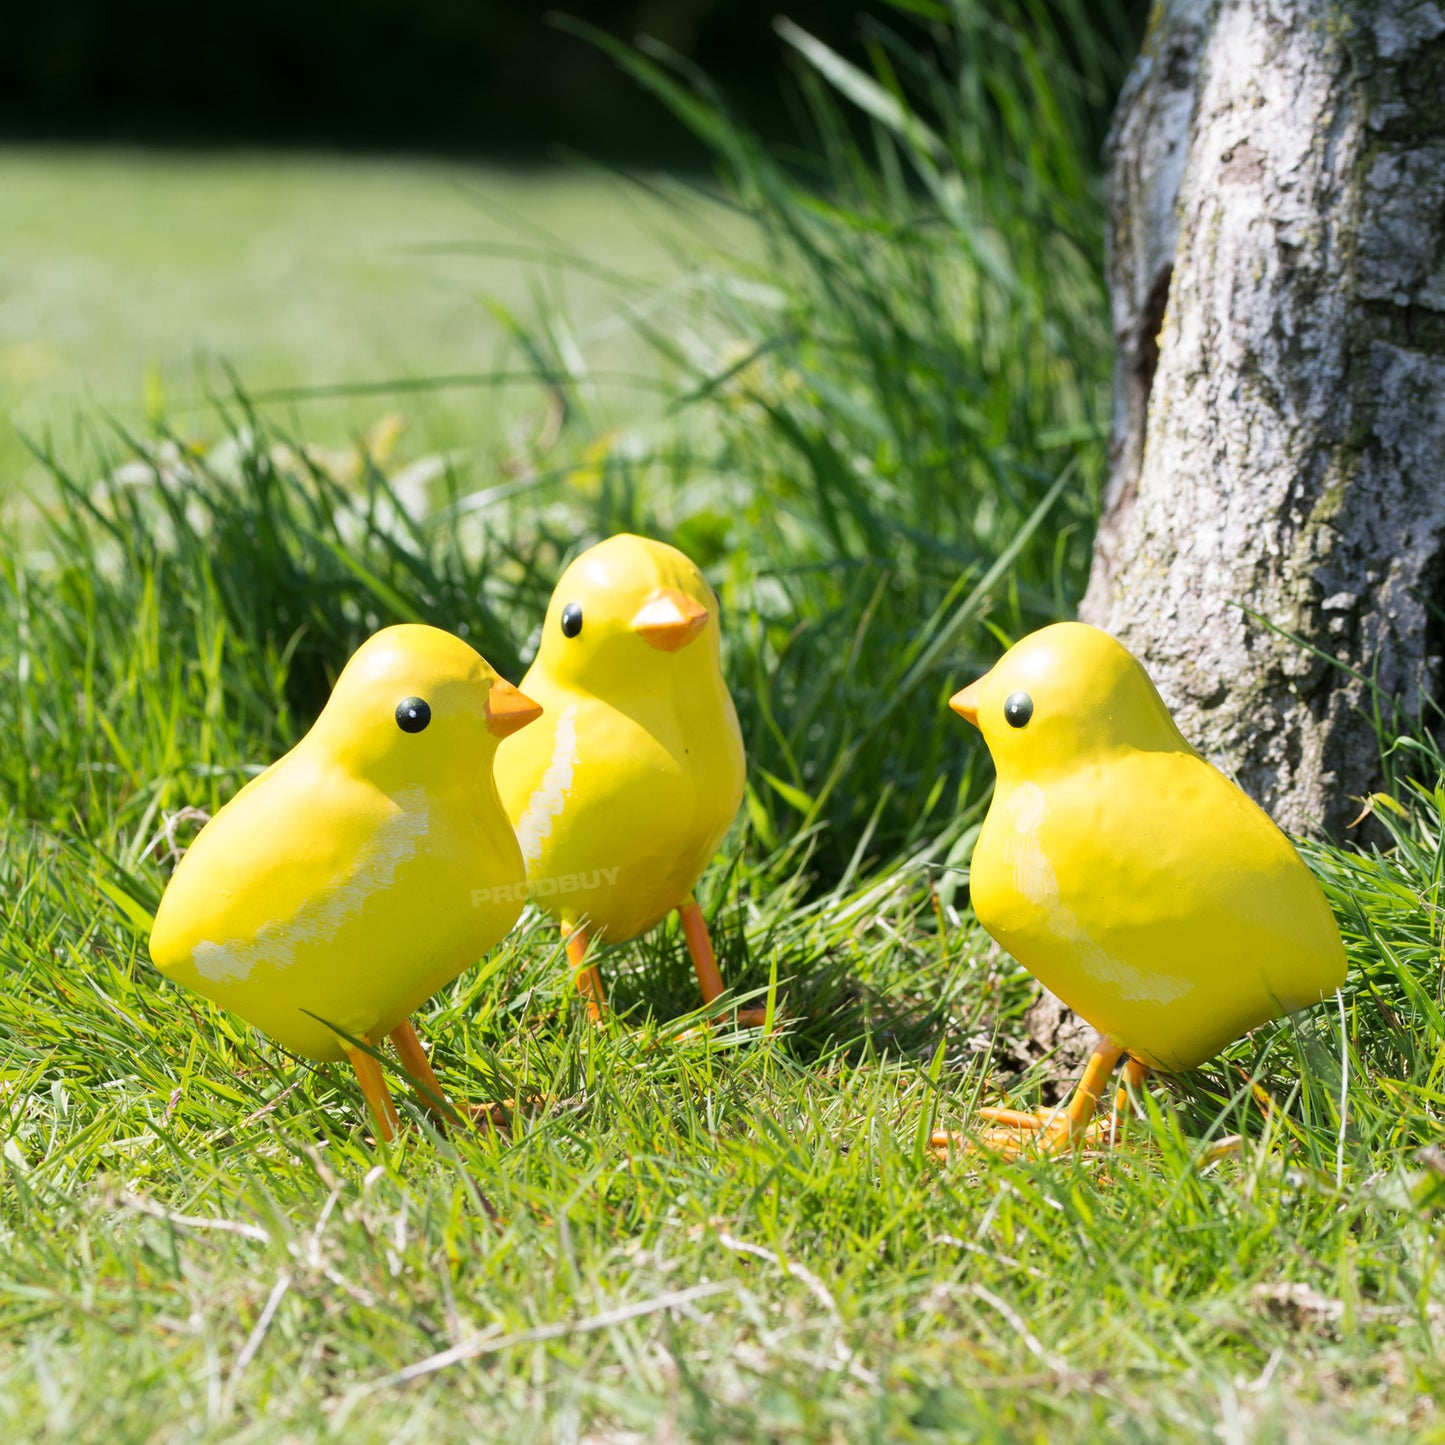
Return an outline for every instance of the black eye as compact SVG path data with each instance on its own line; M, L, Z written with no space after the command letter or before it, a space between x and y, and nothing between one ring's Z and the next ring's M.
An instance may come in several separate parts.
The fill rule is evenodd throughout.
M398 726L406 733L419 733L427 727L431 719L431 709L426 701L418 697L407 697L396 706L395 717Z
M1008 724L1015 728L1022 728L1027 725L1033 715L1034 705L1032 699L1026 692L1018 691L1009 696L1004 703L1004 717Z
M582 608L578 603L572 602L565 605L561 614L561 629L564 635L569 638L574 638L582 631L583 619Z

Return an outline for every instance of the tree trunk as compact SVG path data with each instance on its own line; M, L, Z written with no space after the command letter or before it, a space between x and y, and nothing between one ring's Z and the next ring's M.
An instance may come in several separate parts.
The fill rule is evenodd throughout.
M1380 778L1370 679L1377 683L1387 723L1411 721L1440 682L1445 596L1445 7L1436 0L1156 0L1145 48L1123 93L1109 142L1110 224L1108 268L1118 346L1110 480L1082 617L1118 635L1145 663L1186 735L1290 831L1340 833ZM1066 1040L1063 1006L1046 994L1030 1015L1030 1030L1045 1046Z
M1111 136L1110 277L1119 347L1111 479L1082 616L1117 635L1142 657L1187 736L1293 831L1342 831L1380 775L1368 677L1412 719L1439 678L1445 574L1445 8L1425 0L1161 0ZM1271 629L1299 636L1344 669Z

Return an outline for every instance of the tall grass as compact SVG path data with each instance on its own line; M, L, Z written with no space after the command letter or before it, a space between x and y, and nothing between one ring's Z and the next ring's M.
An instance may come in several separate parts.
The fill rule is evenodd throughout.
M749 816L768 842L819 823L818 866L836 877L868 828L880 855L935 834L980 796L977 747L938 706L960 679L986 666L1004 642L1071 610L1084 582L1101 477L1111 346L1101 275L1102 207L1095 144L1128 47L1120 11L967 4L905 7L861 22L872 69L865 72L784 21L778 30L798 58L799 145L775 153L738 121L702 73L656 44L633 50L588 31L714 150L725 203L750 217L760 238L755 261L712 254L693 286L672 296L627 295L628 317L674 378L675 401L662 423L629 424L592 383L572 335L550 314L511 320L519 351L544 377L566 420L527 460L539 475L585 476L609 505L581 523L579 545L599 523L666 531L722 578L733 623L733 674L755 763Z
M760 238L753 262L702 252L690 284L655 294L618 284L619 318L652 345L673 398L662 416L618 408L561 315L545 310L529 320L495 306L514 342L498 371L534 370L546 419L479 488L454 475L401 496L365 453L333 475L320 453L282 435L240 395L224 415L223 441L205 450L169 434L111 440L103 495L72 475L61 484L59 555L74 561L60 590L73 629L46 675L108 665L116 650L89 637L89 619L107 611L95 589L142 593L161 637L184 637L204 671L220 617L245 644L246 662L170 688L232 690L225 707L254 720L262 756L315 715L339 661L374 626L422 617L470 635L506 673L519 668L551 581L574 553L615 529L639 529L675 539L714 576L727 610L728 664L752 758L747 818L765 853L804 832L821 882L843 876L863 839L873 859L916 847L972 816L986 778L977 739L942 708L947 695L1018 635L1070 611L1084 580L1103 455L1110 340L1098 256L1103 227L1096 159L1087 149L1124 59L1074 13L962 5L907 32L867 19L868 74L786 24L779 29L799 58L800 147L776 156L729 114L724 99L677 57L605 45L718 151L722 202L749 216ZM21 773L0 776L25 809L71 805L68 787L94 794L94 760L76 752L111 745L88 717L47 720L32 709L36 749L58 728L56 763L71 781L44 804ZM125 686L157 687L143 664ZM156 736L176 735L174 706ZM167 649L173 675L187 652Z

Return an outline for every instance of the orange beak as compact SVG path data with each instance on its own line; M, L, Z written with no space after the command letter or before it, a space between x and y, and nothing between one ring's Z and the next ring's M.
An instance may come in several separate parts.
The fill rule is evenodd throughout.
M631 623L632 629L658 650L675 653L693 640L705 628L710 614L706 608L676 589L665 588L652 597L634 616Z
M984 677L976 680L951 698L949 704L952 710L976 727L978 726L978 718L977 714Z
M485 707L487 730L499 738L505 738L542 715L543 708L504 679L498 677L491 687Z

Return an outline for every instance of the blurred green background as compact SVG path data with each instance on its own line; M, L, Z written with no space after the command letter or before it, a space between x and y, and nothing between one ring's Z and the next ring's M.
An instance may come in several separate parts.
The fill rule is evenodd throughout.
M709 178L718 158L706 137L672 119L645 85L545 7L497 0L192 6L175 0L62 0L8 16L0 79L0 487L46 485L19 435L69 448L77 422L107 412L129 426L160 407L181 426L231 365L250 389L352 387L492 370L504 331L479 298L522 309L549 287L539 305L568 318L596 371L628 374L638 349L617 338L617 289L599 279L614 270L658 291L676 283L704 246L751 255L754 230L715 207L691 230L670 207L642 207L603 167ZM645 36L654 53L707 72L734 118L761 139L793 145L809 124L799 56L775 32L775 4L580 0L565 15L621 37ZM500 427L497 397L453 385L408 394L406 446L488 447ZM879 49L879 19L908 24L894 9L802 0L787 12L803 28L862 66ZM1099 18L1057 0L1036 7L1038 22L1068 52L1119 41L1120 26L1138 28L1143 5L1113 7ZM371 395L307 401L295 424L318 441L339 442L392 405ZM1113 97L1107 85L1074 113L1083 155L1097 152ZM947 41L943 8L908 5L926 51ZM589 267L548 265L571 246ZM440 246L471 244L471 255L439 255ZM630 400L645 410L645 383Z
M196 151L12 145L0 149L0 419L0 488L20 477L39 489L46 479L20 440L51 434L63 452L74 453L73 429L104 411L131 428L161 408L181 428L200 421L208 391L229 389L227 366L253 390L361 387L360 392L297 402L296 428L335 445L404 401L409 445L482 448L498 436L498 397L472 381L406 393L369 384L467 376L494 370L501 329L482 297L522 306L535 294L566 315L602 370L625 370L640 349L614 337L615 294L599 275L614 269L660 289L677 279L689 226L675 207L643 206L613 178L577 166L518 169L433 159L370 158L312 152ZM712 234L747 245L745 227L710 207ZM592 273L548 261L558 245L584 248ZM497 247L482 255L448 249L487 240Z
M544 306L567 316L598 370L625 369L637 348L609 347L604 334L615 295L575 268L548 267L548 253L574 245L597 272L615 269L658 289L675 280L684 262L658 232L678 230L594 168L598 162L705 169L705 150L597 47L557 28L545 7L497 0L219 5L61 1L8 16L0 78L0 485L47 486L20 439L48 437L72 455L74 426L103 412L132 427L159 408L182 427L230 365L250 389L344 387L490 371L502 330L478 297L520 307L545 286ZM573 4L570 13L625 35L642 30L716 70L748 114L773 131L784 125L783 50L771 30L771 6L696 1L676 4ZM405 447L487 447L498 435L498 398L458 385L407 394ZM294 423L312 439L337 444L396 404L369 394L308 402ZM810 26L845 42L855 23L848 10L808 0L793 10ZM511 254L438 256L438 245L490 239ZM745 245L743 227L712 218L708 234Z

